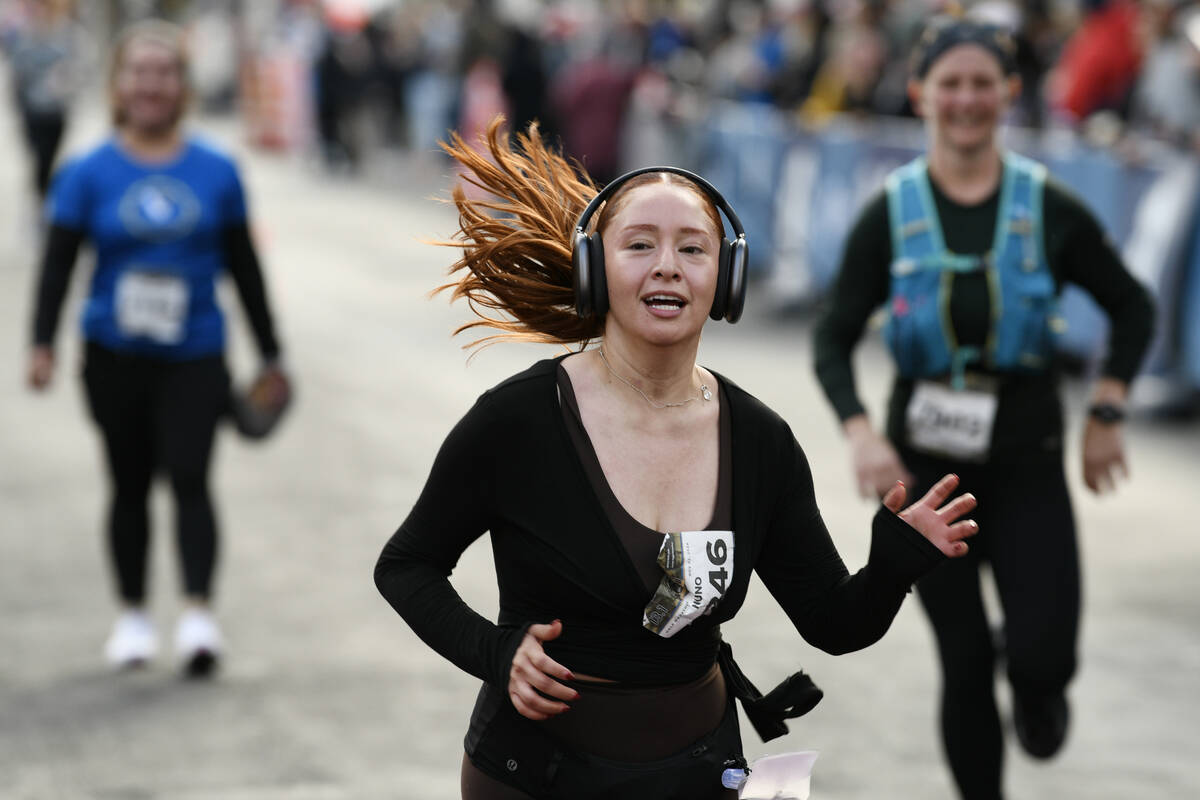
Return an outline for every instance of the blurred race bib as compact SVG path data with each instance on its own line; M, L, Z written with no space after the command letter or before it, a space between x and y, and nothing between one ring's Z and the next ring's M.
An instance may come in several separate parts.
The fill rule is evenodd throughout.
M643 627L665 638L669 638L698 618L711 612L724 594L733 573L733 556L734 544L732 531L686 531L665 534L656 560L664 574L653 596L644 609Z
M162 344L175 344L183 340L186 330L189 296L188 283L180 276L168 273L131 270L121 274L116 287L115 298L116 321L122 334L132 337L143 336Z
M933 454L969 460L982 460L988 455L997 406L997 396L994 390L955 390L944 384L919 380L908 405L906 415L908 443L916 449Z

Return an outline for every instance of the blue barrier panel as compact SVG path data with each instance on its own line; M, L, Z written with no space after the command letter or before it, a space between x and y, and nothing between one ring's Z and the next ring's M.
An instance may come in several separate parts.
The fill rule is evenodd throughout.
M1179 367L1180 377L1190 388L1200 390L1200 218L1194 222L1193 239L1187 273L1184 282L1181 308L1179 314L1179 332L1180 350Z
M1155 171L1122 163L1106 151L1078 145L1067 149L1035 150L1027 154L1043 162L1055 179L1069 188L1088 206L1100 222L1102 227L1117 244L1126 242L1132 232L1136 209L1156 175ZM1064 288L1061 298L1061 313L1068 326L1060 338L1059 350L1089 361L1101 358L1105 351L1109 327L1107 317L1091 297L1078 287L1069 285Z
M722 194L736 211L745 229L749 245L750 267L753 272L764 272L771 263L773 253L775 209L783 163L792 136L783 118L766 105L730 105L710 118L698 169Z

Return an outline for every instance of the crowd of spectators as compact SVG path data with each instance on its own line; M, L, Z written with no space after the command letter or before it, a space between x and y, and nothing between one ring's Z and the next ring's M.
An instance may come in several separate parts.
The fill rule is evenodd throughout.
M427 149L451 126L471 135L495 113L504 112L516 129L535 119L602 180L617 170L623 121L631 105L683 121L702 118L714 100L768 105L795 116L798 125L820 126L840 114L911 116L906 90L907 56L925 21L934 13L961 13L993 21L1015 33L1023 91L1012 122L1029 128L1072 127L1102 144L1113 144L1129 131L1162 138L1184 147L1200 147L1200 3L1190 0L983 0L961 7L939 0L399 0L367 4L351 0L289 0L283 3L272 35L301 45L314 73L314 125L330 163L356 163L359 123L346 124L369 112L377 138L397 147Z

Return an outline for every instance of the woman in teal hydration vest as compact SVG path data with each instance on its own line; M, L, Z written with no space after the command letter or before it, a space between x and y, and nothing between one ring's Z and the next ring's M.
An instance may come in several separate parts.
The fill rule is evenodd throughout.
M1037 163L1000 147L999 123L1019 91L1010 36L995 27L963 20L938 19L926 30L915 52L908 93L928 133L928 153L891 173L883 189L865 206L848 238L838 279L816 335L816 372L851 445L856 477L863 495L880 495L899 480L919 492L948 471L961 476L961 490L978 496L980 533L968 557L940 566L917 584L935 633L942 667L941 721L945 752L963 798L1002 798L1003 736L994 683L995 663L1002 657L1012 689L1014 727L1023 749L1036 758L1050 758L1061 748L1068 730L1067 688L1075 670L1081 585L1074 523L1063 465L1063 418L1053 360L1055 335L1063 325L1056 312L1058 291L1069 281L1093 295L1112 323L1109 352L1093 391L1083 442L1083 475L1089 490L1106 492L1126 470L1122 431L1127 386L1137 370L1152 330L1153 309L1145 289L1130 275L1092 214ZM850 357L870 317L882 305L888 313L883 335L898 367L883 433L874 429L856 392ZM1003 644L990 631L980 589L980 566L990 567L1004 611Z

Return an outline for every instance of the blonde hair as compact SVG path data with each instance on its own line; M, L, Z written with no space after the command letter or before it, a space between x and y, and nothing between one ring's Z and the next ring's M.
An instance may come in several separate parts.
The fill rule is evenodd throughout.
M191 100L190 69L190 55L185 31L180 26L161 20L149 19L130 24L119 33L112 50L108 75L108 92L112 124L117 127L123 126L126 120L118 102L116 87L118 76L123 67L130 47L136 42L145 41L159 45L170 51L175 59L183 86L183 93L176 118L173 122L178 124Z
M463 180L490 195L485 199L472 198L460 183L450 197L459 212L459 229L451 240L435 243L461 249L462 255L448 270L462 276L436 289L434 294L450 289L452 301L464 298L478 319L459 325L454 334L485 327L501 331L466 344L466 349L514 340L585 346L603 333L604 316L578 317L575 308L572 251L576 221L598 189L578 164L572 164L543 141L536 122L516 137L516 148L510 145L502 116L495 117L480 140L487 154L471 147L454 131L441 148L464 168ZM629 190L660 180L687 188L702 197L718 235L722 230L720 216L710 197L699 187L676 173L652 173L634 178L616 190L594 217L594 230L603 232Z

